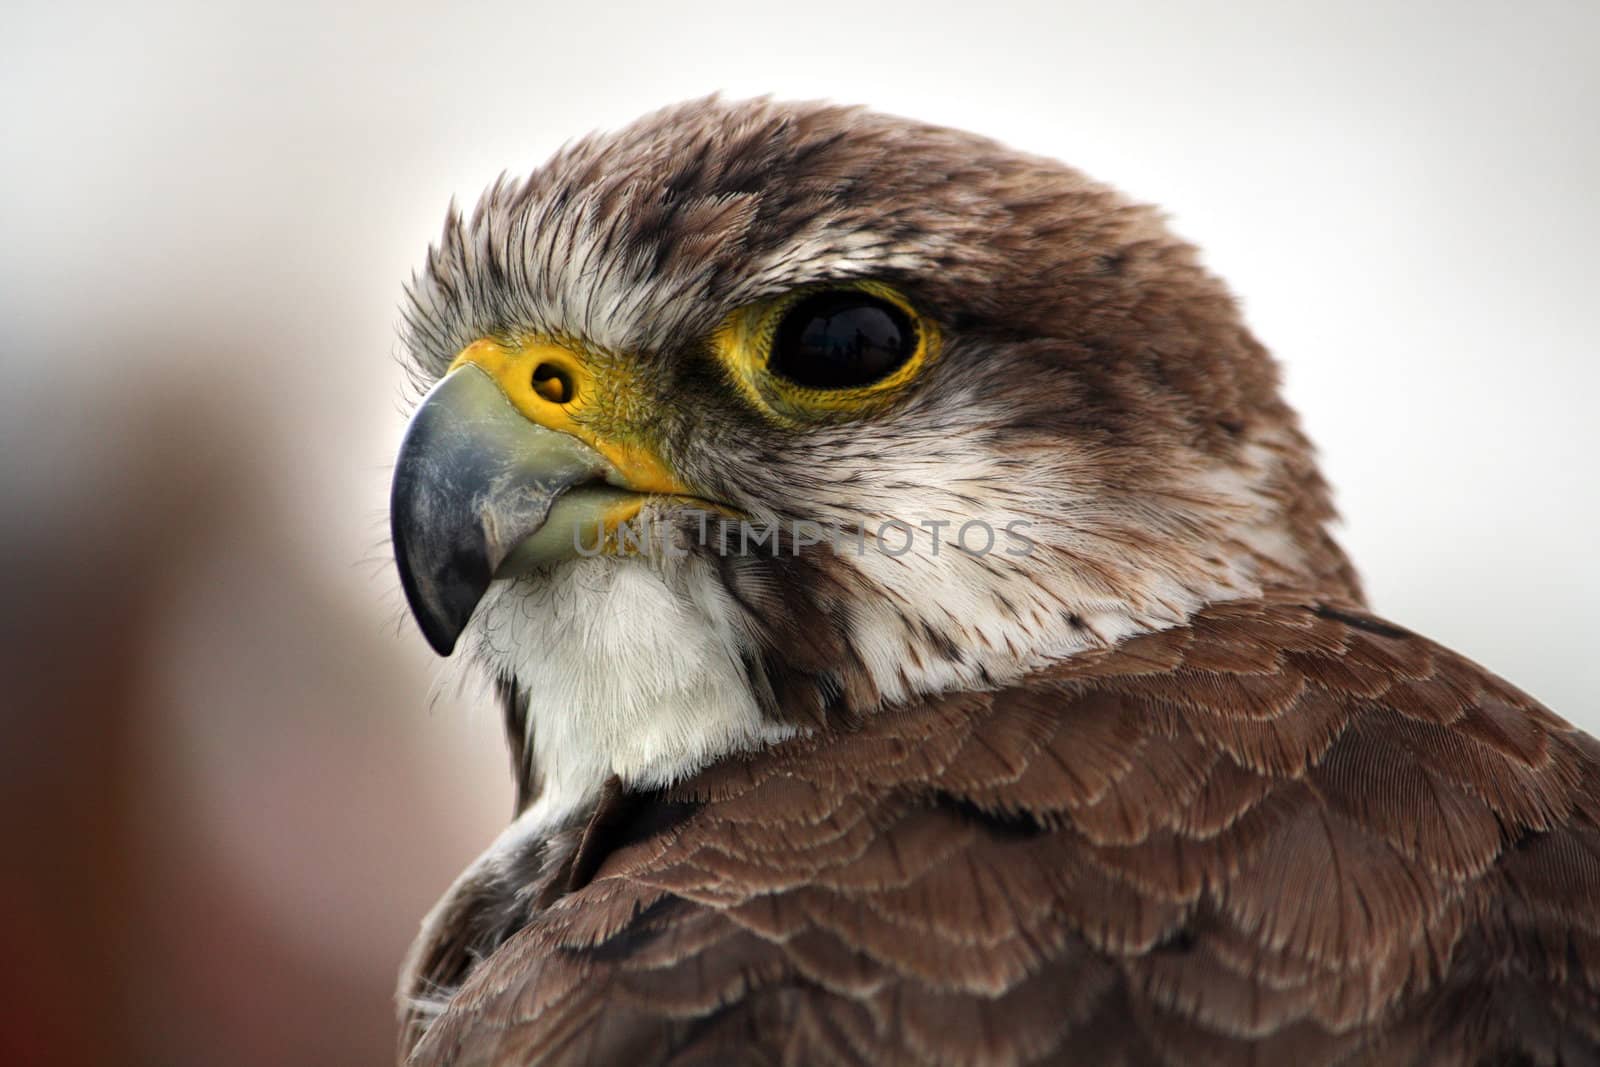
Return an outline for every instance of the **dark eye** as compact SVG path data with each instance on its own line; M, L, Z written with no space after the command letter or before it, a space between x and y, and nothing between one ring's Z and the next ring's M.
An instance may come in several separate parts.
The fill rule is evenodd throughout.
M835 389L866 386L881 380L903 365L917 351L917 332L909 316L895 304L861 291L822 292L799 300L784 316L775 332L768 367L774 373L805 387Z

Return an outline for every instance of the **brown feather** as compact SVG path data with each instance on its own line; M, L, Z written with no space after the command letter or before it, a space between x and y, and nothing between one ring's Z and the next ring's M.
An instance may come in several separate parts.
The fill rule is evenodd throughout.
M1131 656L1108 653L994 694L889 711L850 730L819 734L719 766L644 804L697 803L683 820L598 860L593 881L575 886L477 967L413 1053L417 1065L615 1062L900 1062L1244 1064L1592 1062L1600 1031L1600 833L1595 821L1596 746L1514 690L1425 639L1318 616L1318 604L1281 596L1201 613L1188 627L1139 639ZM937 752L880 773L883 752ZM1318 640L1266 656L1275 639L1315 633ZM1387 704L1378 673L1406 696Z

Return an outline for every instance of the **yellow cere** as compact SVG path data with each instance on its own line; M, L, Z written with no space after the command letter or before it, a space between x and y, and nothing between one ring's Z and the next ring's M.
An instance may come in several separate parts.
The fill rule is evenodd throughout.
M940 338L936 327L893 288L870 280L825 286L801 288L776 298L749 305L730 314L713 334L713 349L739 389L760 412L781 423L791 425L843 421L880 410L937 358ZM792 382L768 371L772 342L785 313L800 300L822 291L861 290L898 306L910 319L917 330L917 348L909 359L888 376L867 386L835 389L812 388Z
M490 375L515 407L530 420L549 429L574 436L603 455L634 490L646 494L692 495L654 451L638 439L637 428L645 424L650 400L626 368L613 358L546 340L533 340L512 346L485 337L464 348L449 369L472 363Z

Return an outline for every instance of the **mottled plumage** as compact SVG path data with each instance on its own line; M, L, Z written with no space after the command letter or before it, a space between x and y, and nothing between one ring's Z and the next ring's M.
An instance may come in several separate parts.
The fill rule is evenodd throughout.
M855 727L724 762L667 791L613 800L539 878L524 927L465 986L418 1050L422 1063L850 1062L1141 1063L1590 1063L1600 1038L1600 746L1463 658L1350 607L1278 596L1210 607L1188 625L1075 658L1012 689L950 696L876 714Z
M492 581L461 637L469 659L497 680L519 780L518 818L429 916L402 980L403 1054L416 1064L669 1063L1600 1064L1600 746L1479 666L1366 612L1352 567L1328 534L1329 497L1267 355L1242 326L1232 299L1150 212L1066 168L969 135L844 108L710 100L684 105L567 149L525 182L500 182L469 219L453 218L412 289L407 340L423 385L440 378L474 342L556 339L606 374L606 403L582 412L573 432L645 447L701 500L762 520L1026 522L1035 551L1019 557L925 550L897 557L781 542L777 554L698 547L682 560L620 555L553 563ZM737 309L804 287L866 281L890 286L941 332L940 355L884 408L800 425L754 408L716 358L715 331ZM644 512L682 533L683 508L656 497Z

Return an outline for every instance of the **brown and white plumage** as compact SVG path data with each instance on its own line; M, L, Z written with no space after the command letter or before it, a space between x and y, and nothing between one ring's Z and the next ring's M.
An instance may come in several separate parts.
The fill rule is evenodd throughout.
M404 1052L416 1064L629 1063L1600 1063L1600 746L1478 666L1365 612L1352 567L1326 532L1328 495L1264 352L1241 325L1230 296L1150 213L1065 168L967 135L843 108L700 100L568 149L526 182L497 185L470 220L453 219L413 289L408 342L426 384L481 339L555 338L628 385L581 414L573 432L647 448L695 497L764 520L1025 520L1036 550L1020 558L923 551L895 557L785 544L780 554L696 550L680 561L610 555L497 574L461 635L469 656L499 681L522 791L518 818L430 915L403 976ZM799 288L861 282L889 285L940 331L940 356L882 406L805 422L759 408L718 360L712 339L731 313ZM646 511L670 527L679 512L658 496Z

